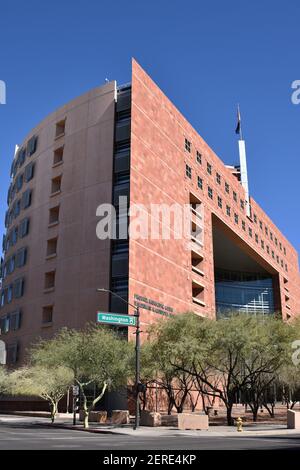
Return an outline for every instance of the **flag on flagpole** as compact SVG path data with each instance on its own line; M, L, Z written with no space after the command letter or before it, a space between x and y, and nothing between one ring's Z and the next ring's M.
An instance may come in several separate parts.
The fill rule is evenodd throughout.
M236 134L240 134L241 130L241 118L239 106L238 105L237 112L237 124L235 132Z

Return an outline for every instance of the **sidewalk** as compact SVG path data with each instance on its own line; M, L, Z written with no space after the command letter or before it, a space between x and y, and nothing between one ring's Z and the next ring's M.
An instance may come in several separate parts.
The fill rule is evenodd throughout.
M227 437L272 436L276 435L280 436L287 435L300 434L300 430L295 430L287 429L285 425L245 424L242 432L237 432L236 427L222 426L210 426L208 431L188 430L179 430L174 427L140 427L134 431L132 425L124 425L118 426L107 424L102 424L90 423L88 430L84 430L82 422L77 421L77 426L73 426L71 415L61 414L56 419L55 423L51 424L50 419L45 417L32 417L16 415L0 415L0 423L13 423L34 425L44 427L53 427L87 432L109 434L119 434L119 435L152 437L159 436L184 436Z
M119 434L131 436L137 436L179 435L194 435L210 437L219 437L236 436L240 437L245 436L262 436L281 435L300 434L300 430L292 430L288 429L283 425L251 425L245 426L243 432L238 432L235 426L231 427L227 426L210 426L207 431L193 430L180 430L174 427L144 427L146 426L140 427L134 431L132 425L115 426L111 425L99 425L90 423L88 431L84 429L82 424L74 426L69 422L59 418L55 424L55 426L71 429L75 429L88 432Z

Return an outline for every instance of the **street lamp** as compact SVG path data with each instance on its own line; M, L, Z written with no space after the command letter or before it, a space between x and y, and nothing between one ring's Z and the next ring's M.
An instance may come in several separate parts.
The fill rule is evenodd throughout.
M127 301L123 298L109 289L103 288L97 288L97 292L104 292L109 293L113 296L117 297L129 306L130 306L135 310L136 324L136 334L135 357L135 421L133 429L136 430L139 426L139 402L140 380L140 316L139 307L134 305Z

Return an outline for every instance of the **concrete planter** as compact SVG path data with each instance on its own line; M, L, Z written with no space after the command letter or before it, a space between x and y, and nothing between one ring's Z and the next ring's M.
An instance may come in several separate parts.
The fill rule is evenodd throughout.
M107 417L107 412L105 411L92 411L89 413L89 417L88 421L90 422L103 423L101 424L106 423ZM79 415L79 420L82 421L84 420L84 414L83 410L80 410Z
M145 426L154 427L161 426L161 414L157 412L152 412L143 410L142 412L141 410L140 420L140 424L141 426Z
M113 410L112 413L111 420L111 424L119 425L122 424L129 424L130 422L129 411L127 410Z
M300 412L298 412L291 410L287 410L287 428L290 429L300 429Z
M180 413L179 415L178 413L178 429L185 430L189 429L198 430L208 430L209 426L208 417L206 414L184 413Z

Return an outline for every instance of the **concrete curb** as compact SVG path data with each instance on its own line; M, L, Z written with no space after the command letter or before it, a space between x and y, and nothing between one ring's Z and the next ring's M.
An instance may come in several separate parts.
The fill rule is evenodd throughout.
M232 431L221 432L215 431L205 431L189 430L183 431L176 428L168 428L162 430L162 434L169 433L176 433L179 437L186 434L191 435L191 433L200 438L203 437L242 437L249 437L253 436L262 437L288 435L299 434L299 430L288 429L268 430L262 430L254 431L246 430L242 432ZM151 432L151 428L146 428L144 427L135 431L131 429L125 430L123 432L119 429L97 429L93 428L85 429L81 427L56 423L52 424L44 423L34 423L41 427L54 427L64 429L103 434L133 436L140 435L151 437L159 435L159 428L157 431Z

